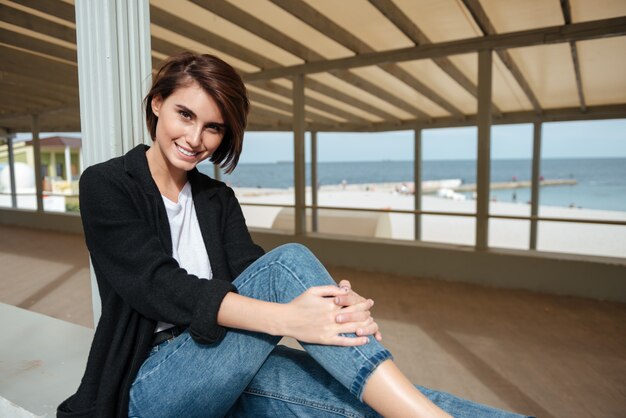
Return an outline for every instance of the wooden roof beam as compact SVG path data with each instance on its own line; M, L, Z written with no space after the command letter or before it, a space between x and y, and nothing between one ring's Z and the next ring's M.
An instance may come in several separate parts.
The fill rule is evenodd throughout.
M302 44L290 38L259 19L236 7L224 1L217 2L213 0L191 0L197 5L235 24L264 39L282 49L308 62L326 59L321 55ZM360 76L345 70L340 70L332 74L338 78L360 88L377 97L422 118L429 119L429 115L402 99L390 93Z
M541 122L553 122L616 119L626 118L626 104L589 106L584 114L579 107L554 109L545 109L541 116L532 111L524 111L503 113L501 118L492 120L493 125L515 124ZM448 128L452 127L475 126L477 122L476 115L469 115L463 120L451 117L435 118L431 121L426 123L418 120L407 120L398 125L386 122L376 123L366 128L351 124L339 124L332 131L341 132L358 132L362 131L371 132L379 132L403 130ZM324 131L323 127L316 126L310 128L320 132Z
M378 64L386 62L401 62L475 52L482 49L505 49L601 38L626 35L626 16L607 19L541 28L509 33L457 40L365 54L356 56L282 67L250 73L243 77L248 81L264 80L285 77L299 73L310 74L326 72L336 69L354 68Z
M75 23L75 9L73 5L59 0L12 0L13 2L50 15L63 20L73 23Z
M214 48L255 66L264 69L277 69L284 68L279 64L257 53L199 27L189 23L154 6L150 6L150 10L152 23L165 28L178 27L178 34L206 45L210 45ZM363 101L347 95L331 87L325 86L324 91L319 92L333 98L343 101L352 106L386 119L397 119L391 114L383 111ZM307 87L318 92L318 86L324 84L319 82L311 83L307 82ZM245 81L252 82L256 80L246 80L246 74L242 74ZM346 98L352 98L348 101L344 100Z
M7 23L37 32L71 43L76 44L76 38L75 29L28 13L11 7L5 4L0 4L0 20Z
M501 60L511 73L526 95L536 113L540 114L542 111L541 106L537 98L532 89L523 75L520 69L515 62L508 51L504 50L496 50L497 53ZM480 3L479 0L461 0L483 33L483 35L493 35L497 34L495 29Z
M270 0L276 5L326 36L357 54L376 52L374 49L329 19L318 12L312 7L302 1L290 0ZM382 69L403 82L451 114L463 118L462 112L408 72L394 63L387 63L378 65ZM354 80L355 75L346 70L338 70L330 72L346 79L359 87L380 90L377 86L367 81L363 83L364 78L358 77L362 80ZM403 109L410 109L413 114L421 114L424 119L430 119L429 115L408 103L404 105L391 97L392 103ZM384 96L380 96L380 92L376 93L382 99L389 101L389 92ZM326 60L321 56L317 56L316 61Z
M586 111L586 104L585 100L580 67L578 56L577 46L575 41L570 41L570 45L571 53L575 74L577 88L581 110L584 112ZM566 26L572 24L571 11L569 0L560 0L562 12Z
M25 35L11 31L6 29L0 28L0 43L2 43L43 54L53 57L76 63L77 59L76 50L68 48Z
M381 12L384 16L410 39L416 45L432 44L432 42L404 12L391 0L369 0L370 3ZM478 98L477 87L448 57L436 57L432 61L438 66L455 81L475 98ZM501 112L494 102L492 108L496 116L500 116Z
M19 74L31 77L44 79L52 83L58 83L67 86L78 87L78 79L77 68L72 65L48 59L2 45L0 45L0 55L2 58L0 61L0 71L13 72L19 72Z
M351 113L330 104L309 97L305 97L305 104L313 108L327 111L347 120L356 123L370 123L369 121ZM173 55L184 50L183 48L164 40L152 36L151 41L153 51L169 56ZM271 81L261 81L254 84L257 86L273 93L291 100L293 95L291 89ZM153 67L158 68L160 61L153 57ZM235 67L240 74L245 74L245 72ZM366 102L361 104L367 106Z

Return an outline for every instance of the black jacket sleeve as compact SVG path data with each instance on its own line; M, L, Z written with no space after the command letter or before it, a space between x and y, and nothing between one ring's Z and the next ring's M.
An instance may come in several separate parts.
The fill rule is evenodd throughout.
M141 205L141 199L146 199L146 195L139 196L125 180L101 168L91 167L82 174L80 182L80 207L86 242L99 283L103 279L133 309L148 318L178 325L188 325L195 340L202 343L215 342L225 334L224 329L217 324L217 313L224 296L235 288L229 281L219 279L205 280L187 273L165 249L160 241L158 232L149 219L156 214L144 213L145 203ZM101 292L108 287L100 285ZM100 294L103 299L108 295Z
M228 186L226 196L226 210L224 211L226 218L222 223L224 225L223 236L223 245L227 256L230 272L233 278L238 277L247 267L264 254L264 250L253 242L250 235L239 203L232 189Z

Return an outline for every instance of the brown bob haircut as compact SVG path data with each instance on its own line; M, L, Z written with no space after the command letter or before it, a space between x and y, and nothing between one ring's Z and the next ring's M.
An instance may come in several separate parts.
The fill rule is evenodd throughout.
M177 88L196 83L215 101L219 108L225 125L224 135L221 144L208 160L218 165L228 174L235 169L242 151L244 133L247 123L247 117L249 110L249 102L245 86L240 76L230 65L215 56L207 54L195 54L188 52L182 52L165 60L153 81L152 86L144 101L146 112L146 121L152 140L155 140L158 117L153 113L151 105L152 99L159 96L164 99L171 95Z

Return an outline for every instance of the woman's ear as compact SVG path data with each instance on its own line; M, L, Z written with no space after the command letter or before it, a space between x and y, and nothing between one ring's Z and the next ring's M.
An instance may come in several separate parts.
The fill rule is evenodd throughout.
M163 100L161 96L154 96L151 101L151 107L153 112L155 116L159 117L159 113Z

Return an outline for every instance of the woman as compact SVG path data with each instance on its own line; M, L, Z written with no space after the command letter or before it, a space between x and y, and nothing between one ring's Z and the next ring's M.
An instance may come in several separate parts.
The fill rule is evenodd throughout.
M80 203L85 236L102 299L102 315L97 326L84 377L76 393L58 407L59 417L94 416L182 417L201 416L379 416L450 416L424 396L424 392L455 416L506 416L510 415L444 394L415 388L395 366L388 351L380 344L379 328L369 313L374 302L353 292L346 280L337 286L321 264L306 248L290 243L266 254L252 242L232 189L198 172L196 165L207 158L231 173L239 159L249 105L244 85L232 67L214 56L185 53L169 58L158 73L146 98L147 125L153 141L152 147L138 146L125 155L86 169L80 180ZM308 353L275 346L283 335L298 339Z

